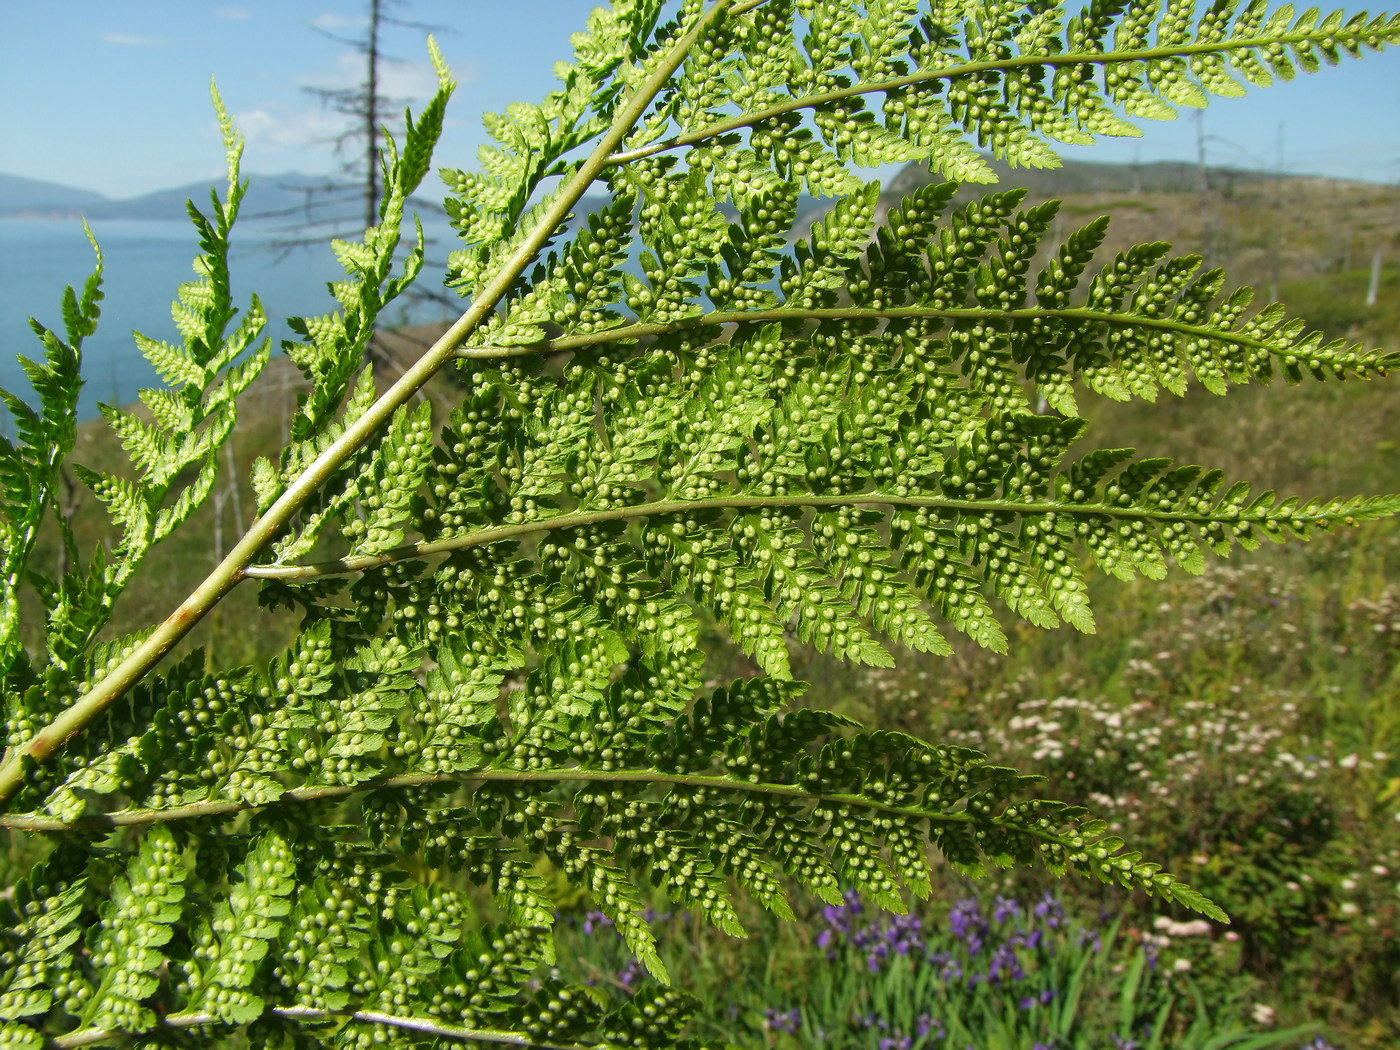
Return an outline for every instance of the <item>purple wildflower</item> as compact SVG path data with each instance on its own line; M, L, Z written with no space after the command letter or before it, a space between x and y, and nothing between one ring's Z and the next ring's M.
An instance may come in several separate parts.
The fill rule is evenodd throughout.
M772 1030L795 1034L801 1026L800 1009L795 1007L789 1011L780 1012L771 1008L765 1008L764 1015L766 1024Z
M630 992L635 984L642 976L640 967L635 959L630 959L619 973L617 979L619 984L626 990Z
M966 938L970 932L985 925L980 912L978 901L972 898L965 898L956 902L952 907L949 914L949 926L954 935L960 938Z
M880 964L888 952L888 946L882 943L875 945L867 955L867 965L869 970L873 973L878 973L881 967Z
M1027 932L1019 932L1011 938L1010 943L1018 947L1022 947L1033 952L1038 947L1043 937L1043 931L1039 929L1034 929Z
M885 942L891 950L900 955L907 955L912 951L924 948L924 942L922 938L922 924L918 917L910 915L894 917L884 931Z
M1025 973L1013 949L1008 945L1003 944L997 946L993 954L988 971L988 979L994 983L999 984L1006 980L1018 981L1024 979Z
M1034 907L1034 915L1043 920L1046 926L1053 929L1059 926L1064 918L1063 907L1060 901L1054 896L1053 892L1047 890Z
M994 901L992 920L996 924L1000 925L1018 917L1020 913L1020 906L1014 899L997 895Z
M923 1013L918 1020L916 1030L917 1038L921 1040L932 1034L935 1040L940 1041L946 1037L946 1028L940 1020L933 1018L927 1013Z
M1149 970L1154 971L1158 968L1159 958L1159 950L1157 944L1147 939L1143 939L1142 946ZM1095 951L1099 950L1096 944Z
M612 920L601 911L590 911L585 914L582 925L583 932L589 935L593 934L594 930L613 926Z

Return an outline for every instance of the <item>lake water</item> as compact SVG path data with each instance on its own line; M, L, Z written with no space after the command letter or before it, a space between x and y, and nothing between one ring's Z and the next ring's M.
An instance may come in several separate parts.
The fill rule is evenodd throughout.
M83 345L85 384L80 405L83 418L96 416L98 401L124 405L135 400L139 388L158 384L158 378L132 342L133 330L159 340L179 342L168 307L179 284L194 278L190 265L198 250L193 227L183 221L106 220L92 223L104 255L104 298L98 331ZM28 380L15 359L17 353L41 360L44 351L27 324L31 316L62 335L61 293L66 284L80 290L92 269L94 257L78 220L0 219L0 385L32 401ZM251 293L259 295L270 322L264 333L272 335L274 348L291 335L284 324L288 316L326 313L336 305L326 289L327 282L343 275L327 245L294 248L284 255L275 247L285 231L251 225L235 229L230 262L234 303L245 308ZM389 320L397 323L433 320L441 316L441 307L425 304L403 309L391 306ZM447 252L441 239L429 255ZM421 280L432 282L430 270Z

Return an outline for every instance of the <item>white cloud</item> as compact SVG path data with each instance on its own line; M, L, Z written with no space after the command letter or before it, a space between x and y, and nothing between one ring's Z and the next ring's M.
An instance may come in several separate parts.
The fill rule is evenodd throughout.
M327 31L349 28L356 28L363 27L368 23L368 19L362 16L344 16L330 12L324 12L311 20L311 25L319 29Z
M102 40L107 43L122 46L139 46L143 47L158 46L167 46L170 41L120 32L107 32L102 35Z
M396 102L423 101L432 97L437 88L437 77L430 63L381 59L378 80L378 89L380 94ZM307 88L334 91L357 88L365 82L365 56L352 52L344 52L337 57L334 71L320 76L300 78L300 83Z
M238 7L218 7L213 13L216 18L232 20L248 20L252 18L252 12L246 8Z
M234 123L247 142L250 155L261 154L259 163L267 165L284 161L306 171L317 164L311 155L327 158L333 156L333 143L352 127L347 117L307 94L302 102L272 103L234 113ZM385 117L392 125L406 103L419 108L437 89L436 75L430 63L381 60L379 76L379 92L395 103ZM317 74L298 78L298 85L309 89L333 91L358 88L364 81L365 57L346 50L338 56L331 67Z
M324 149L327 142L344 130L344 120L336 115L314 105L300 108L261 108L234 113L234 125L244 137L251 151L275 151L311 148Z
M392 98L423 100L430 99L438 90L438 81L436 73L430 62L401 62L390 64L381 70L380 81L384 86L383 91Z

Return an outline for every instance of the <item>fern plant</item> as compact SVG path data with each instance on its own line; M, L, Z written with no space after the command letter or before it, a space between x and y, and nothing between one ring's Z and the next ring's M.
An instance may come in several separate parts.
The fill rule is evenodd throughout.
M1093 631L1085 575L1091 565L1120 578L1201 571L1205 558L1396 512L1400 497L1280 498L1214 471L1112 448L1075 455L1081 399L1138 399L1257 383L1377 377L1385 356L1323 337L1159 242L1101 257L1106 218L1050 243L1056 205L1000 188L956 205L956 183L991 179L981 149L1019 166L1056 165L1053 143L1136 133L1136 122L1400 41L1400 20L1217 3L1095 1L1073 15L1051 1L927 5L913 0L624 0L592 14L548 98L485 118L494 140L474 170L442 170L459 244L444 279L467 303L460 319L385 392L360 365L374 325L422 270L422 228L405 238L404 202L425 178L453 83L435 50L440 90L383 160L384 201L362 241L332 245L345 270L332 313L295 320L283 351L308 379L280 455L252 472L259 516L215 570L163 622L121 638L110 629L115 605L152 552L210 496L241 399L270 357L259 302L233 302L227 248L242 197L239 140L215 96L228 154L228 187L190 212L201 251L174 307L181 343L137 341L168 385L143 394L144 412L102 409L132 468L118 475L71 466L108 509L111 544L81 552L55 489L74 444L82 345L100 316L101 270L63 298L61 332L34 323L44 358L25 362L39 405L5 394L19 436L0 445L4 513L0 616L5 713L0 826L37 860L0 904L0 1046L68 1048L134 1039L143 1047L240 1038L256 1046L404 1046L443 1041L552 1048L681 1046L694 1001L671 986L645 911L654 888L737 936L739 893L787 917L794 889L833 902L849 887L889 910L930 889L930 854L966 873L1018 864L1120 883L1224 920L1222 909L1138 854L1075 804L1036 798L1034 775L991 765L976 751L863 726L801 704L788 659L796 644L875 666L906 650L948 654L952 633L1003 651L1009 622ZM605 912L654 982L622 1002L551 979L553 892L567 883ZM164 659L235 586L303 613L288 650L263 666L228 666L215 651ZM859 168L918 160L944 176L882 215ZM756 665L754 677L708 687L703 630L718 623ZM450 369L463 392L446 420L413 398L430 378ZM67 547L69 572L51 579L30 562L44 529ZM804 192L827 205L810 226L795 219Z

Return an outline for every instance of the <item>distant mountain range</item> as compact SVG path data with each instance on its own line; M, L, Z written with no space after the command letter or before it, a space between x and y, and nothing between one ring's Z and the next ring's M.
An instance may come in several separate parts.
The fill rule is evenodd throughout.
M202 203L208 200L210 183L196 183L124 199L111 199L97 192L0 173L0 217L28 217L150 220L183 218L186 199ZM1013 169L999 161L989 161L1004 185L1025 187L1037 196L1092 192L1131 194L1135 193L1190 192L1199 188L1201 173L1196 165L1183 162L1159 162L1147 164L1113 164L1069 161L1055 169ZM323 226L354 224L360 221L359 193L326 177L292 174L253 176L242 210L243 218L307 227L314 222ZM885 184L885 197L896 199L920 185L942 179L919 164L909 164ZM1207 173L1213 187L1272 179L1271 173L1212 167Z
M123 199L114 199L96 192L13 175L0 173L0 217L70 218L148 220L182 220L187 199L202 205L208 201L212 182L200 182ZM289 225L304 224L310 220L327 224L356 220L361 210L357 189L340 185L327 177L290 174L253 176L241 210L244 219L279 221Z
M1199 166L1190 162L1167 161L1137 164L1066 161L1058 168L1044 169L1013 168L1005 162L985 157L1003 186L1026 188L1035 198L1080 193L1100 193L1121 194L1193 192L1200 189L1202 173ZM910 163L884 185L885 195L905 195L921 185L944 181L942 176L930 173L924 165ZM1205 173L1210 185L1215 188L1269 180L1281 177L1273 173L1221 167L1208 167Z
M79 213L86 207L103 204L107 199L100 193L7 174L0 174L0 215L21 214L51 214L61 216Z

